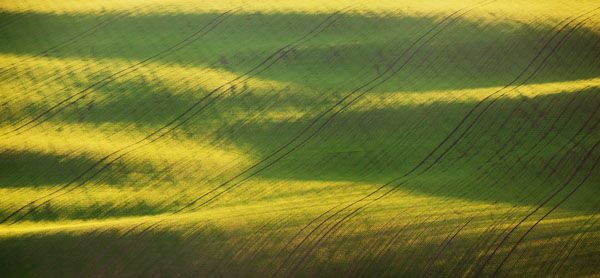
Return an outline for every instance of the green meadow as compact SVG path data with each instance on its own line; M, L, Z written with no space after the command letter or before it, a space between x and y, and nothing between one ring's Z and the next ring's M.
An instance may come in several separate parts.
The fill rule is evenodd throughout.
M341 277L491 277L600 277L600 3L593 1L374 1L198 1L0 0L0 277Z

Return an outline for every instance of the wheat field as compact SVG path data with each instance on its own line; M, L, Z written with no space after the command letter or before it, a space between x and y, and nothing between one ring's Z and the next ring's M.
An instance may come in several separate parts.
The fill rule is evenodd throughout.
M482 276L569 277L600 276L600 10L598 1L406 1L298 1L250 0L210 1L0 0L0 276L5 277L173 277L397 277Z

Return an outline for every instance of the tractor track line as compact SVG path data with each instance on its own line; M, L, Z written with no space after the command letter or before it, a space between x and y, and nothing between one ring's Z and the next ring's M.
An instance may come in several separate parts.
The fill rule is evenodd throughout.
M27 207L42 199L53 195L63 190L67 187L74 183L96 167L116 153L116 151L102 158L66 185L61 187L57 190L47 195L41 197L35 200L20 208L16 211L4 219L0 221L0 224L5 223L9 219ZM221 19L229 13L229 12L224 13L217 17L207 25L200 29L202 30L209 29L206 31L210 31L216 27L215 22L217 25L222 22L217 20ZM61 104L66 102L71 98L77 95L72 95L72 96L58 104L53 107L57 107ZM120 71L116 74L123 72L134 67L135 66L131 66L127 68ZM180 41L175 47L179 46L184 41ZM156 57L161 54L156 54L151 57ZM148 61L152 58L148 58L143 61ZM107 80L112 77L107 78L102 80ZM43 115L39 115L39 116L35 118L39 118ZM201 31L194 34L198 34L203 31ZM81 93L85 92L85 90L80 92ZM213 28L209 28L212 25ZM135 65L141 64L141 62ZM187 38L194 37L191 36ZM98 82L94 84L99 84ZM169 50L165 50L168 52ZM160 53L164 53L164 51ZM33 120L29 122L33 122ZM105 166L103 169L107 167ZM94 176L98 174L96 173ZM53 110L52 109L47 111Z
M396 59L394 64L390 65L385 72L377 76L345 96L333 106L327 109L316 117L295 136L289 141L267 156L222 184L210 192L201 196L187 205L181 208L178 212L190 207L211 193L218 189L226 186L239 178L243 177L240 181L226 188L222 191L199 205L195 208L203 207L225 193L281 160L289 154L297 149L307 142L313 137L338 114L356 101L368 91L363 92L353 99L347 104L337 110L327 118L326 117L329 112L334 111L337 107L341 105L355 93L364 88L379 80L386 74L392 70L396 63L400 61L406 54L426 36L440 26L454 15L462 10L458 10L445 18L420 37ZM323 118L325 122L318 127L298 144L294 146L278 157L276 155L295 143ZM274 160L268 163L247 176L243 176L267 161L275 156ZM411 57L421 49L418 47ZM410 58L402 65L406 65L410 60ZM403 68L401 66L396 72ZM429 37L430 40L435 37Z
M555 196L559 194L559 193L567 186L563 184L563 186L550 195L550 198L546 198L541 205L537 207L529 213L507 233L502 240L494 249L492 253L485 262L481 269L477 272L479 276L487 264L500 248L516 230L519 227L530 217L542 208L546 204ZM586 122L573 137L573 139L579 136L581 132L594 117L595 113L593 113ZM549 160L543 168L548 168L551 161L555 158L562 153L562 149L554 154L553 159ZM575 147L588 136L585 136L575 144L573 148ZM573 174L573 175L570 179L574 178L577 173L577 167L573 173ZM545 183L549 178L553 177L552 173L551 175L547 176L543 183ZM563 156L563 160L558 163L555 168L563 162L566 157L567 156ZM599 125L600 121L597 121L594 125L594 127ZM582 162L586 162L587 158L583 158ZM568 146L570 142L569 142L563 146ZM598 107L600 109L600 102ZM556 173L556 171L553 172Z
M551 207L551 209L547 212L532 225L518 240L511 248L507 254L496 268L492 275L493 276L497 276L497 275L508 259L514 252L518 246L522 243L526 236L540 223L548 216L557 209L561 205L577 192L580 187L585 183L594 172L596 168L600 163L600 159L595 159L594 163L585 176L582 181L577 184L567 195L560 199L558 203ZM571 176L555 193L550 196L541 204L535 209L541 208L545 205L556 196L571 183L577 174L585 165L589 161L587 161L594 152L599 145L600 147L600 141L597 141L592 147L586 154L584 158Z
M418 169L419 167L427 161L430 156L428 154L428 156L424 158L421 162L414 167L408 172L401 176L381 186L367 195L361 198L350 205L348 207L352 205L362 201L372 196L385 187L392 184L398 180L399 180L408 176ZM380 199L392 193L393 192L403 184L407 182L406 180L398 185L389 190L382 195L371 201L366 204L366 205L370 205L371 203ZM476 107L474 107L461 122L462 123L467 119L469 114L474 111L475 111ZM476 106L481 104L487 99L483 99L485 100L480 101ZM428 170L426 169L425 171L422 171L418 174L421 174ZM443 143L447 140L444 140L439 146L443 145ZM437 149L436 147L436 149L430 153L433 154ZM545 49L545 47L538 52L539 53L543 52L541 50ZM451 138L449 137L453 134L452 133L447 137L445 138ZM530 66L533 62L533 59L530 63ZM458 130L459 125L458 127L453 130ZM488 98L492 96L493 94L488 96ZM600 7L595 9L594 10L600 9ZM439 162L439 159L441 156L437 158ZM536 55L537 58L540 55ZM447 152L450 149L447 149L446 154ZM507 85L506 87L510 86L511 85ZM496 93L500 91L499 89ZM513 83L515 82L511 82L511 84ZM458 140L454 142L456 143ZM431 168L431 166L427 168ZM550 55L546 56L549 57ZM341 209L344 210L345 208ZM548 41L549 42L552 40ZM540 68L539 66L538 69Z
M55 104L45 111L37 115L37 116L12 130L5 133L0 136L4 136L13 133L21 134L38 126L46 121L69 106L82 99L90 93L93 89L97 90L107 85L112 81L119 77L130 73L137 70L140 67L157 58L171 53L189 45L216 28L221 23L233 12L230 10L219 15L212 20L197 31L191 34L179 42L168 47L159 52L136 63L120 70L86 87L78 92ZM71 102L63 106L62 105L70 101ZM46 118L40 121L41 118ZM24 129L23 132L19 130ZM75 99L71 101L74 97Z
M21 63L27 62L32 59L39 58L48 54L51 52L64 47L72 45L79 41L88 37L94 34L99 30L113 22L120 19L125 17L131 13L129 12L121 12L107 19L106 19L95 25L91 28L79 33L72 37L45 50L38 53L32 56L30 56L1 70L0 71L0 75L2 75L8 71L12 70Z

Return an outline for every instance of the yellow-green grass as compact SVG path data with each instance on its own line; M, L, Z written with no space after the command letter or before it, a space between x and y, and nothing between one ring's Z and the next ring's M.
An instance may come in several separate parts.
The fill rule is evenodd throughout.
M455 276L600 276L600 201L600 146L600 10L596 1L444 1L440 2L382 1L367 4L360 1L59 1L0 1L0 229L0 276Z

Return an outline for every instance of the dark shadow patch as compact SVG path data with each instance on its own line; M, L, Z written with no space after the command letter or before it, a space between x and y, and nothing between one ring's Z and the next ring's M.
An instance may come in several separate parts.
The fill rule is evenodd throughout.
M513 79L542 46L554 31L551 26L538 24L534 26L520 23L487 23L458 19L425 44L413 48L408 52L416 51L414 55L406 55L396 66L407 62L405 67L384 84L377 87L380 91L454 89L504 85ZM300 84L312 88L348 90L385 71L386 67L423 34L440 22L435 17L410 17L389 13L380 16L344 15L312 39L299 45L266 70L260 73L259 77ZM43 54L59 58L75 57L92 58L119 58L135 61L143 60L186 38L217 17L219 14L187 14L124 16L117 14L79 15L28 14L18 26L1 31L5 38L0 45L0 52L16 54L38 54L86 30L95 30L93 34ZM232 14L213 30L185 47L155 58L158 62L191 66L209 66L243 74L281 47L302 37L329 15L325 14L256 14ZM549 61L549 65L537 80L541 82L561 81L595 77L600 69L597 51L598 33L583 27L570 35ZM96 30L95 26L106 21L111 22ZM3 13L0 17L13 17L11 13Z
M77 175L85 170L96 162L95 158L91 158L81 155L54 154L24 151L4 150L0 155L0 187L26 187L47 186L68 183ZM107 179L107 183L118 183L118 179L114 177L111 179Z

